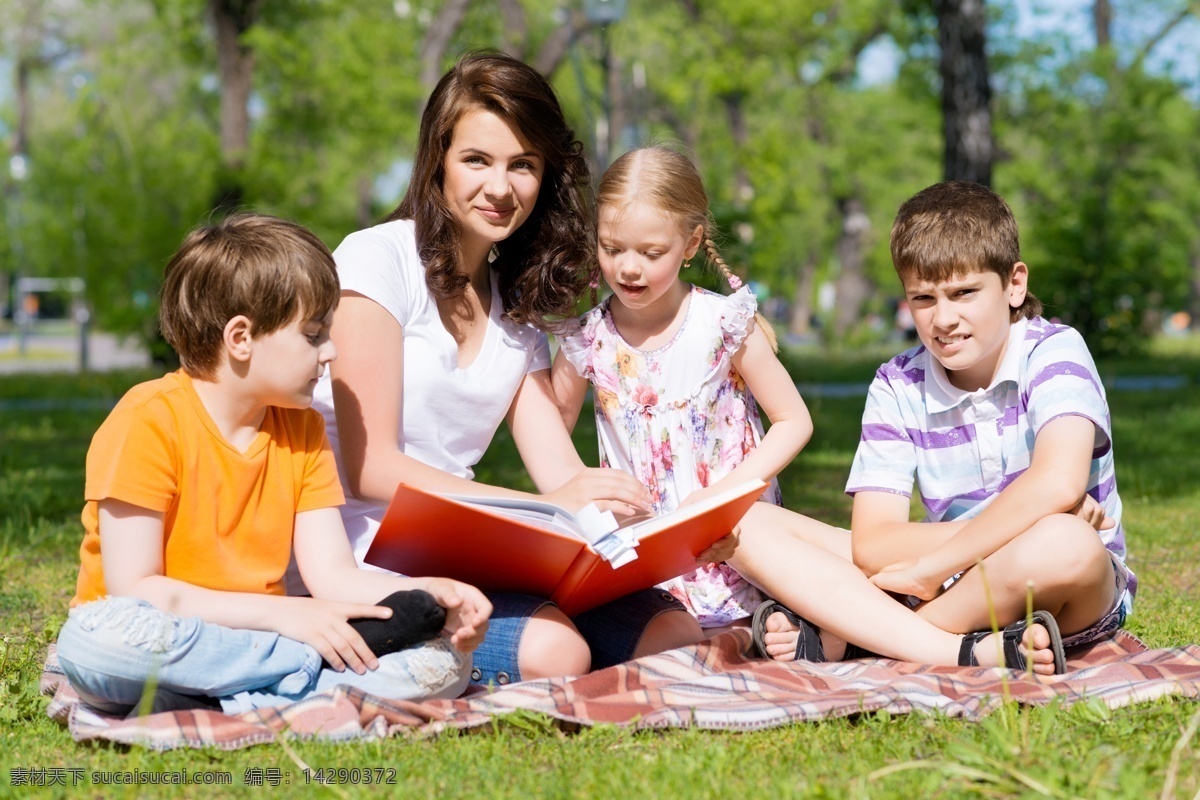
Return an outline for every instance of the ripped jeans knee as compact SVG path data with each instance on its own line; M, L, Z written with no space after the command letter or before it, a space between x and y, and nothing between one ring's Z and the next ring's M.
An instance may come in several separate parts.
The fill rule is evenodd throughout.
M126 647L142 649L149 653L163 654L169 651L174 645L186 620L160 610L145 600L132 597L111 597L86 603L71 610L64 631L69 626L76 626L79 632L93 638Z
M142 701L147 686L179 694L219 698L242 691L269 687L274 691L293 693L311 689L321 666L321 657L313 648L273 632L235 629L206 622L199 617L183 617L162 611L142 599L127 597L101 599L73 609L58 638L58 658L67 677L86 702L101 708L130 707Z

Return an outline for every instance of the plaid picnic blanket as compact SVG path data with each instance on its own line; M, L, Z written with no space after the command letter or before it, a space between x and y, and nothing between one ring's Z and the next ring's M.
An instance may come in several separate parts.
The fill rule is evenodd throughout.
M102 715L82 704L58 669L52 648L42 678L42 692L55 694L47 713L67 726L76 741L100 739L158 749L201 747L235 749L272 741L286 731L289 736L332 741L369 740L405 733L421 735L485 725L497 716L520 709L546 714L565 728L602 723L644 728L696 727L706 729L747 731L884 710L894 714L921 711L979 720L1007 700L1032 705L1096 698L1113 708L1170 695L1200 697L1200 645L1152 650L1123 630L1114 639L1068 655L1068 674L1036 678L1015 671L990 668L937 667L876 658L826 664L769 662L751 657L749 633L735 630L701 644L648 657L576 678L529 681L489 691L479 690L459 699L422 702L388 701L345 687L286 706L231 716L204 710L170 712L129 719Z

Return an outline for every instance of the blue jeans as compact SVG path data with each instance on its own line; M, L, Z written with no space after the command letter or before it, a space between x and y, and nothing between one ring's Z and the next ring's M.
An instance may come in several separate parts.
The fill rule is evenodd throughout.
M149 686L154 686L149 709L159 711L198 707L197 698L216 698L226 713L239 713L256 708L282 705L345 684L384 698L413 700L458 696L467 686L472 661L443 638L379 658L379 668L361 675L323 668L321 655L310 646L273 632L234 629L206 622L199 617L183 618L157 609L148 602L132 597L106 598L73 608L58 638L57 650L62 669L85 703L103 712L125 714L138 709Z
M647 627L659 614L669 611L687 612L684 606L667 591L656 587L633 593L578 615L571 620L588 645L592 656L591 670L602 669L631 659ZM515 593L487 592L487 596L494 606L485 638L475 654L471 679L472 683L504 685L522 680L519 668L518 652L526 624L542 606L554 604L545 598Z

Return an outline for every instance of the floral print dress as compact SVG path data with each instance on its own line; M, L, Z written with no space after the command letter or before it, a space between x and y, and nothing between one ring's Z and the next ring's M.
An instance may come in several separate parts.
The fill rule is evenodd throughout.
M756 404L740 374L734 368L731 360L753 327L756 301L747 286L727 296L692 286L684 321L670 343L649 352L634 348L623 339L612 319L608 299L581 317L570 321L560 340L561 349L578 373L593 384L601 464L627 471L645 483L657 514L672 511L694 491L711 485L737 467L761 440L763 432ZM759 591L725 563L702 568L663 584L706 627L716 627L750 616L763 598ZM764 498L779 505L780 500L777 482L773 481Z

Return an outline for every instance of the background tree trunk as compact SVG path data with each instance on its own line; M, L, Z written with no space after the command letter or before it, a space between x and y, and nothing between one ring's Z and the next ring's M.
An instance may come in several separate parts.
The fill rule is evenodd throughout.
M213 205L218 212L229 213L241 207L245 201L245 181L244 174L249 146L250 123L249 106L254 67L254 52L242 39L257 20L262 0L209 0L215 26L220 94L220 148L222 173L218 181L217 192Z
M991 93L986 48L986 10L984 0L934 0L941 54L939 71L942 79L943 128L945 141L944 176L945 180L964 180L990 185L994 155L990 107Z
M1112 8L1109 0L1095 0L1093 7L1093 21L1097 49L1108 46L1111 42Z
M592 31L594 27L581 10L565 11L565 19L543 42L531 65L548 78L556 71L567 56L569 49L576 40Z
M833 334L839 341L861 318L860 311L866 298L870 296L872 287L865 274L866 240L870 230L870 221L862 201L855 196L838 200L838 208L842 217L842 225L836 248L840 269L836 284L836 301L833 323Z
M791 304L791 313L788 328L789 333L802 337L812 334L813 299L816 271L819 260L819 252L814 248L796 271L796 285Z
M1191 260L1191 277L1189 287L1188 307L1190 331L1200 332L1200 240L1195 245Z
M749 137L744 108L745 95L741 91L725 93L721 98L725 109L730 131L737 150L741 152L746 149ZM735 165L734 184L734 207L743 211L754 197L754 187L743 159L738 159Z
M437 15L423 39L420 50L421 68L420 78L423 89L418 113L423 112L428 96L437 83L443 73L442 60L449 43L461 24L471 0L447 0Z

